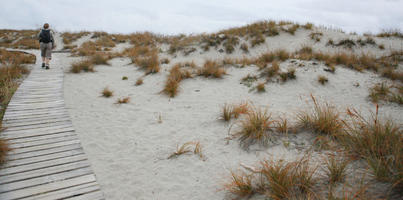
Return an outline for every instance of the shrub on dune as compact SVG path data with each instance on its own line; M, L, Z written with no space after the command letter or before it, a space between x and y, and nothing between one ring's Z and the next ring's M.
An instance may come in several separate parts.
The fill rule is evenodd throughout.
M275 120L273 120L271 114L266 110L259 109L253 108L246 114L245 118L240 121L239 126L239 130L232 134L239 139L240 143L243 148L248 149L250 145L252 145L257 143L263 146L267 146L272 137Z
M314 131L315 133L327 135L334 136L342 131L343 127L342 122L340 118L340 113L336 109L336 108L328 103L321 103L317 101L315 97L311 95L311 98L313 102L313 106L310 110L300 111L297 115L298 125L299 127Z
M83 71L86 72L94 72L94 66L91 59L87 59L79 62L73 63L70 69L70 72L75 73L79 73Z
M339 135L338 139L343 146L353 154L365 160L368 164L372 172L377 179L381 181L390 182L393 188L399 190L403 190L403 138L402 136L403 132L402 128L388 119L381 119L378 115L378 107L377 105L375 114L368 118L364 117L357 111L353 109L348 109L347 113L349 117L349 121L344 121L345 127L344 132Z
M220 66L217 62L209 60L207 60L204 64L202 68L199 71L199 75L206 77L221 78L222 78L222 76L226 74L226 72L224 68Z

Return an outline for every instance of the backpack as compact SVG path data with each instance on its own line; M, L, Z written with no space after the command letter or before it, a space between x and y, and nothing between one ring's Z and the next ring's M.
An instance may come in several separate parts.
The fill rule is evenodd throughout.
M40 34L39 39L40 42L47 43L52 42L51 39L51 34L49 29L45 30L47 29L43 29Z

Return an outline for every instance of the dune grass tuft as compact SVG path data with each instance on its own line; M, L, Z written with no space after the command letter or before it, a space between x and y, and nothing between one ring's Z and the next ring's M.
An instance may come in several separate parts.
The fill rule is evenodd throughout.
M242 171L239 172L231 171L231 178L229 182L225 184L224 183L224 188L231 193L236 195L240 197L248 197L254 194L255 193L255 189L252 184L252 175L246 173Z
M70 67L70 72L75 73L81 73L82 71L87 72L95 72L94 67L94 66L91 60L87 59L72 64L71 69Z
M265 92L266 91L265 88L265 84L266 83L262 82L258 84L257 84L256 88L258 92Z
M315 133L333 136L341 132L343 128L343 124L340 118L340 114L335 107L326 102L324 103L318 102L312 94L311 97L313 104L312 109L298 112L297 115L298 127L314 131Z
M207 60L204 64L202 68L199 70L199 74L200 76L218 78L222 78L222 76L226 74L226 72L225 68L221 67L217 62L211 60Z
M102 92L102 96L108 98L112 96L113 96L113 91L111 90L107 87L105 87Z
M200 158L204 159L204 155L202 153L202 147L199 141L192 141L182 144L181 146L177 145L176 150L176 151L171 154L168 158L169 159L176 158L179 156L184 154L193 152L194 154L199 156ZM193 146L193 151L192 149Z
M403 188L403 138L402 136L403 132L401 126L395 124L389 119L381 119L379 116L379 107L377 104L376 111L370 117L366 118L356 110L352 109L347 109L347 112L349 119L344 122L346 128L345 128L343 133L339 135L338 139L343 146L353 154L365 160L368 164L375 177L380 181L390 182L395 189L402 190Z
M348 159L344 158L338 158L334 155L330 155L326 158L325 163L325 173L327 177L330 184L338 183L339 182L343 182L347 174L346 173L346 168L350 161Z
M117 99L116 104L126 104L130 102L130 97L121 97L123 98L118 98L118 101Z
M326 76L320 75L318 77L318 82L323 85L324 85L328 82L328 78Z
M263 146L267 146L272 138L273 131L275 120L273 120L271 114L267 110L257 109L259 108L252 107L246 114L245 118L240 121L239 125L239 129L233 135L239 139L240 144L243 148L248 149L250 145L258 143L258 144Z
M137 78L135 85L138 86L143 84L143 80L144 79L140 78L138 80Z
M12 149L10 149L6 140L2 139L0 139L0 166L7 161L6 160L6 158L5 160L7 153ZM1 124L0 126L0 132L1 130Z

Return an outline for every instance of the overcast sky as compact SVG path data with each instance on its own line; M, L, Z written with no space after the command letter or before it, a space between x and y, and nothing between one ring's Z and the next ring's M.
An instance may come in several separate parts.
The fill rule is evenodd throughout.
M148 31L166 34L212 32L226 28L243 25L260 20L288 20L302 23L309 22L330 27L340 28L348 32L369 32L376 33L383 29L398 29L403 30L403 0L397 0L107 0L0 0L0 29L31 29L40 27L43 23L48 22L52 28L59 31L100 30L110 32L127 33L141 31Z

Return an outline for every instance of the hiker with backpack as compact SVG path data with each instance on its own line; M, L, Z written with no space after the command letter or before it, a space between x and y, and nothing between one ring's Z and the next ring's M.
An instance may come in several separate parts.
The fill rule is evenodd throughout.
M51 30L49 28L49 24L47 23L45 23L43 27L43 28L38 35L39 40L40 44L41 55L42 59L42 68L50 69L49 68L49 63L51 59L51 57L52 49L55 47L54 42L53 34Z

